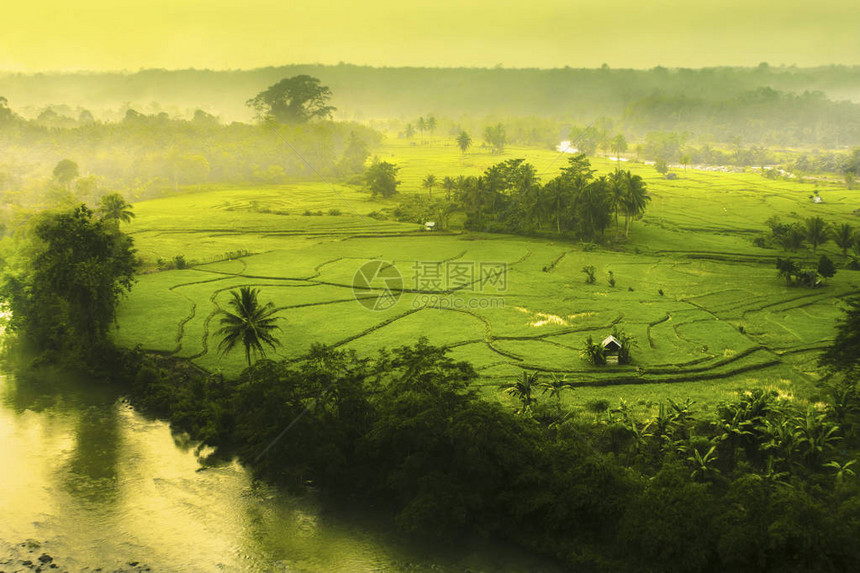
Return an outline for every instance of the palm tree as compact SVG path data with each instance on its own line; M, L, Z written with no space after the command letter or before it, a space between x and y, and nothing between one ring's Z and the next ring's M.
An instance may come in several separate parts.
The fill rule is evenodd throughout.
M805 221L806 231L806 238L811 244L813 248L814 255L818 246L824 243L829 239L827 231L827 225L821 217L816 216L816 217L807 218Z
M836 244L842 251L843 256L847 256L847 251L854 245L857 240L854 234L854 231L850 224L845 223L835 228L833 235L834 241Z
M550 397L554 399L558 405L560 405L561 399L561 392L566 389L572 389L572 385L567 380L565 376L559 376L554 373L552 373L549 381L541 382L538 384L542 389L542 394L549 393Z
M135 216L132 210L132 206L126 202L122 195L116 193L103 196L99 202L97 210L103 220L114 220L129 223Z
M623 200L623 205L625 212L625 236L629 238L630 219L639 219L644 213L647 205L651 200L651 196L647 193L645 181L638 175L633 175L628 169L623 175L625 182L624 189L626 194Z
M533 395L539 384L539 378L540 376L538 372L533 372L529 373L524 371L520 380L508 384L503 386L504 392L521 401L522 407L518 413L525 414L530 413L532 405L537 401Z
M456 139L457 143L463 154L465 154L467 150L472 144L472 139L470 135L465 131L461 131Z
M427 189L430 197L432 200L432 189L437 183L435 175L429 174L422 180L422 186Z
M442 186L446 191L446 200L450 200L453 191L457 186L456 180L449 176L444 177L442 182Z
M239 291L230 291L232 298L229 302L235 313L221 311L225 316L220 320L221 328L217 333L224 336L218 348L223 355L228 353L241 341L245 349L245 353L249 369L251 365L251 354L258 354L265 359L263 344L270 346L274 350L279 343L272 331L281 329L275 324L279 317L272 316L277 312L272 302L261 305L257 297L259 289L247 287L240 287Z

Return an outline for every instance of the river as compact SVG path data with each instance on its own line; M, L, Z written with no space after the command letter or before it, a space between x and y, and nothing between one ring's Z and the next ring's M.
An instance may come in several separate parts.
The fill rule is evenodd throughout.
M27 570L20 563L32 560L34 569L43 554L53 559L54 568L42 571L150 571L159 572L252 571L350 572L373 571L558 571L554 566L505 546L477 541L455 549L406 540L381 525L379 520L325 510L310 496L297 497L256 481L238 464L201 470L193 447L174 436L166 423L141 416L111 388L57 375L15 377L0 366L0 571Z

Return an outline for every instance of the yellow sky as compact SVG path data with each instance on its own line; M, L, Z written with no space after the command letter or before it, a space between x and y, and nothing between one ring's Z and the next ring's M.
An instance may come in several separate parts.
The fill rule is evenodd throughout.
M617 0L367 0L363 1L181 0L78 0L17 2L0 10L0 70L136 70L140 68L243 68L300 63L439 66L594 67L606 63L613 67L698 67L718 65L795 64L803 67L830 63L860 65L860 8L857 0L643 0L636 2Z

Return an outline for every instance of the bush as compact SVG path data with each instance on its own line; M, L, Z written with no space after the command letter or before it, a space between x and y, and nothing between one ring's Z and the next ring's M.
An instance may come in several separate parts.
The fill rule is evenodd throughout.
M342 213L339 209L335 208L333 208L328 211L328 215L333 216L340 216Z
M596 281L595 274L596 270L594 266L589 265L583 267L581 272L585 273L587 276L585 280L586 284L594 284Z
M174 256L173 263L176 269L185 269L189 266L182 254Z

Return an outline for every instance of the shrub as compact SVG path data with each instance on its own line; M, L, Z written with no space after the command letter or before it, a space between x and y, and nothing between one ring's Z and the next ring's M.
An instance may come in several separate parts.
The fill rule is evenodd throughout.
M587 276L586 281L585 279L586 284L593 284L596 282L595 273L596 270L594 266L590 265L583 267L581 272L585 273Z

